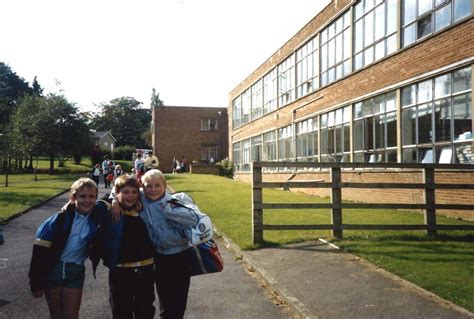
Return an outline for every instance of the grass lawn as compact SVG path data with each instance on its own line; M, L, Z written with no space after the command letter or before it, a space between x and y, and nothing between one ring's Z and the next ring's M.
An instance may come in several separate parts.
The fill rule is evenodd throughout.
M335 240L328 231L293 230L291 231L265 231L264 236L266 246L305 241L322 237L330 240L344 250L359 256L393 273L469 310L474 312L474 232L439 232L437 239L431 239L422 231L344 231L344 240ZM248 184L217 176L193 174L167 175L170 185L177 191L184 191L191 195L203 211L209 214L217 228L233 240L243 249L255 249L251 241L251 188ZM423 216L418 213L389 210L371 210L353 209L342 212L345 223L375 224L419 224L423 222ZM301 210L264 210L264 224L330 224L330 209L325 209ZM263 199L267 202L300 202L305 203L328 202L328 198L318 198L299 193L293 193L272 189L263 189ZM437 224L463 224L467 222L437 216Z

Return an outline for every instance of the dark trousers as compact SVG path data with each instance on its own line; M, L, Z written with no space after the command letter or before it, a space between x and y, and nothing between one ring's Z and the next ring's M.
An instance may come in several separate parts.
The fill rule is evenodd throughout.
M104 180L105 189L106 187L107 189L110 185L110 181L107 180L107 178L108 172L107 174L103 174Z
M153 303L155 299L154 290L154 268L152 264L147 266L121 268L117 267L109 271L110 302L112 310L113 318L128 319L145 319L154 318L155 310Z
M99 183L100 175L92 175L92 179L97 185L98 187L99 185Z
M185 313L190 282L190 273L191 253L189 249L182 252L170 255L157 254L155 258L155 273L156 289L158 294L160 305L160 317L167 319L179 319L183 318Z

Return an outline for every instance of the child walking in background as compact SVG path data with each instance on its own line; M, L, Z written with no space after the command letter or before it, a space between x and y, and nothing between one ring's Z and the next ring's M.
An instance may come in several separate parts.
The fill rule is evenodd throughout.
M132 176L128 175L120 175L115 181L114 187L115 191L115 197L124 213L118 223L114 222L110 214L101 225L101 230L93 241L93 263L95 268L99 262L99 258L103 259L103 264L109 268L109 283L110 301L113 318L153 318L155 313L153 303L155 299L154 290L154 249L145 225L137 208L140 193L138 181Z
M79 318L79 312L85 275L84 263L87 257L87 245L98 229L99 221L108 211L108 204L101 201L96 202L98 194L97 184L89 178L80 178L71 185L70 201L65 210L54 214L42 223L37 230L29 272L30 286L33 296L39 298L45 294L51 318Z

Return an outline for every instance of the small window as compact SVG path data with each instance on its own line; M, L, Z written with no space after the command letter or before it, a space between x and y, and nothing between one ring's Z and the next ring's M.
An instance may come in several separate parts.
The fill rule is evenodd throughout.
M201 119L201 131L215 131L219 128L218 127L217 119Z

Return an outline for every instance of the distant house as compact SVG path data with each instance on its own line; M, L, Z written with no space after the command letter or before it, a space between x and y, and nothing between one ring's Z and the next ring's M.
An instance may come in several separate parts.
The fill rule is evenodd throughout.
M99 131L95 132L95 144L104 149L109 150L112 152L114 151L115 144L117 140L115 138L110 132L111 131Z

